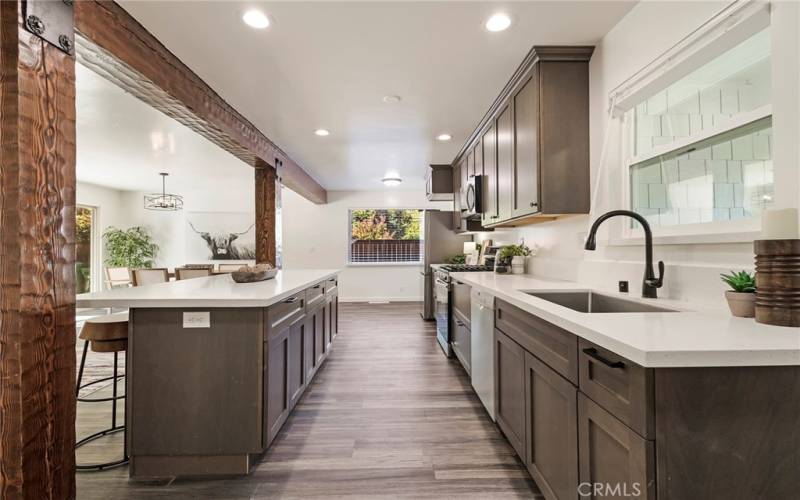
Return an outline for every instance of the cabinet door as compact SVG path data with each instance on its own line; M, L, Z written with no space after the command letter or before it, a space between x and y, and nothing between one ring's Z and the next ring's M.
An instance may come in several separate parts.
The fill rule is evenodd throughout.
M655 465L654 442L646 440L580 392L578 398L579 440L579 484L589 484L579 489L581 498L595 498L600 499L629 497L645 499L655 499Z
M474 175L474 147L466 153L466 161L461 171L461 177L462 199L462 209L466 209L465 198L467 185L468 187L469 178Z
M332 312L333 316L332 325L333 339L338 335L338 310L339 306L338 299L338 294L333 295L333 301Z
M517 453L523 460L526 455L525 444L526 435L525 430L525 351L517 344L501 332L495 329L495 394L496 420L498 425Z
M464 230L462 229L463 221L461 215L461 170L462 164L460 163L453 168L454 199L453 224L454 231L458 232Z
M315 319L313 313L309 312L306 316L305 321L304 350L304 367L306 383L309 384L316 372L317 366L317 362L315 352Z
M265 391L266 411L265 432L267 446L274 438L287 418L290 408L290 401L288 389L288 368L290 364L289 355L290 351L289 342L290 327L288 325L278 334L272 335L266 345L267 352L265 357L267 361Z
M539 129L538 122L539 118L538 69L534 68L531 77L515 96L513 109L514 119L514 154L512 187L513 191L512 202L512 216L517 217L538 212L539 197L538 193L539 185L539 159L538 136Z
M315 364L317 369L319 368L326 354L325 329L324 324L324 307L322 307L317 309L314 315L314 324Z
M474 159L472 175L483 175L484 162L483 155L483 149L482 140L479 139L474 148Z
M469 328L460 317L459 315L454 315L453 322L451 326L453 332L452 345L455 355L467 373L471 375L471 332Z
M455 313L459 313L469 329L471 323L471 286L456 280L452 280L452 308Z
M512 129L512 115L510 106L506 106L497 119L497 159L498 181L498 221L509 220L512 216L512 199L513 193L512 188L513 166Z
M325 325L326 353L329 353L332 345L333 335L333 301L331 297L329 297L326 305L324 321Z
M290 327L288 343L288 367L287 365L289 404L290 408L293 408L302 395L307 383L307 378L305 366L306 330L306 323L303 319L296 322Z
M484 211L482 217L484 225L490 224L497 221L498 217L497 202L497 185L496 130L493 124L485 133L482 138L483 162L483 207Z
M577 499L578 469L577 388L530 353L525 352L525 365L526 457L525 462L527 467L546 499Z

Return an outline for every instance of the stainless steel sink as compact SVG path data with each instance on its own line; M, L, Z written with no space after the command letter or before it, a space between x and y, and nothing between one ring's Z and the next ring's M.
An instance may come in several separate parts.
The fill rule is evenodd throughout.
M584 313L625 313L648 312L677 312L674 310L634 301L610 296L588 291L542 292L534 292L526 291L525 293L576 311Z

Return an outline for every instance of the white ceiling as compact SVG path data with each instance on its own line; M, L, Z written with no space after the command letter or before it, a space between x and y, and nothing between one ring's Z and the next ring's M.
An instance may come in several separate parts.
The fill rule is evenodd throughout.
M427 164L450 162L532 44L593 44L633 7L633 2L575 1L486 3L482 2L145 2L121 1L123 6L225 99L264 132L328 190L382 189L381 178L394 172L406 180L399 189L421 189ZM273 24L265 30L255 30L241 23L242 12L255 5L270 16ZM512 28L500 33L488 33L481 24L490 14L501 10L513 16ZM399 104L384 104L383 95L397 94L403 98ZM445 131L454 137L448 144L435 141L435 136ZM331 135L322 139L312 133L317 128L330 129Z
M77 151L76 174L79 181L125 190L154 192L162 190L159 172L168 172L167 189L177 194L204 193L210 196L221 189L239 191L246 196L252 196L254 185L254 173L251 167L193 131L144 103L83 66L76 64L76 122Z

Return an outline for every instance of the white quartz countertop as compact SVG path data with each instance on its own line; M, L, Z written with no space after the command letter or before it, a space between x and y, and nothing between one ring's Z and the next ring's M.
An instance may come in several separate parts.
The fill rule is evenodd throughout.
M220 307L266 307L282 300L314 284L338 274L339 270L322 269L318 270L280 270L273 279L252 283L235 283L229 274L183 280L137 287L121 288L98 292L77 295L76 306L84 308L102 307L155 308L176 308L199 307L209 308Z
M543 279L528 275L501 275L489 272L449 273L454 278L507 302L645 367L761 366L800 365L800 328L781 327L759 324L752 319L732 317L728 311L698 310L688 303L663 299L643 299L632 295L594 289L572 282ZM605 295L621 297L680 311L676 312L623 313L582 313L524 293L524 291L566 291L571 290L592 290Z

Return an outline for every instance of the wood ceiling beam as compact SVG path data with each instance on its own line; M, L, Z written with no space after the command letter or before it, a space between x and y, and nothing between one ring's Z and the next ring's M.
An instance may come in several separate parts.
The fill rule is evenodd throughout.
M113 1L75 1L76 52L79 61L147 103L197 132L255 168L260 161L274 167L277 159L282 163L282 178L284 185L316 204L327 203L327 192L282 150L225 101L198 76L173 54L125 10Z

